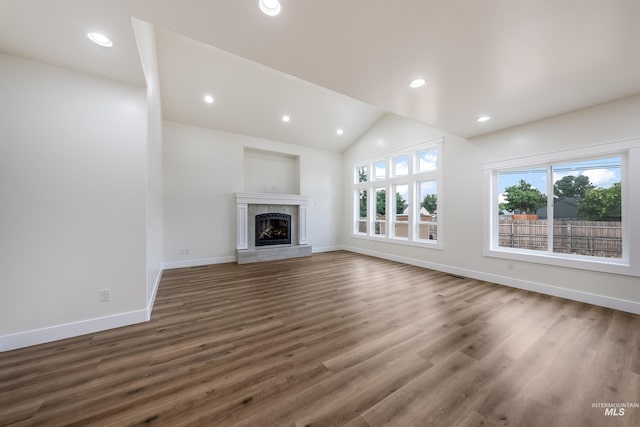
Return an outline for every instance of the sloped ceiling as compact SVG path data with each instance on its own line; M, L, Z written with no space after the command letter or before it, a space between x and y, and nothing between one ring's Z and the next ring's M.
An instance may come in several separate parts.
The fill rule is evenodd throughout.
M259 11L256 0L109 0L0 0L0 50L140 85L144 83L129 20L133 16L154 24L157 28L161 83L165 119L341 151L386 112L407 116L466 138L640 93L640 56L636 52L640 35L640 2L633 0L525 0L453 1L417 0L327 0L317 1L281 0L282 14L270 18ZM84 35L89 31L102 31L113 39L114 47L107 50L91 45ZM410 89L407 83L415 77L426 78L426 86ZM204 106L201 96L211 91L217 102ZM477 117L486 114L493 118L488 122L478 124ZM281 114L291 114L291 121L283 127ZM338 126L346 131L339 139L334 132Z
M338 151L343 150L382 116L382 111L362 102L299 79L167 30L157 29L156 36L157 40L163 115L169 120L279 141ZM206 93L214 97L214 103L207 105L202 99ZM281 121L284 115L289 116L289 123ZM342 129L343 135L337 135L337 129Z

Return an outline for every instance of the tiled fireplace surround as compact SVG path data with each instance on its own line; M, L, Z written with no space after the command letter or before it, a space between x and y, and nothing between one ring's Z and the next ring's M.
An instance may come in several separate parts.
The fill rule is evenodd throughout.
M305 256L310 256L313 248L307 244L307 208L308 196L265 193L236 193L237 233L236 259L239 264ZM255 247L255 215L273 212L291 215L291 244Z

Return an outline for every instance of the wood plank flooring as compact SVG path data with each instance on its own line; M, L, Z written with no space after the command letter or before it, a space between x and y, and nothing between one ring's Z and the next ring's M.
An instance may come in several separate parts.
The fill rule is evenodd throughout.
M591 403L640 402L640 316L496 285L346 252L331 252L306 258L245 265L227 264L165 271L150 322L0 354L0 425L32 426L87 425L321 426L326 425L373 426L640 426L640 408L627 408L623 416L605 416L605 408L593 408Z

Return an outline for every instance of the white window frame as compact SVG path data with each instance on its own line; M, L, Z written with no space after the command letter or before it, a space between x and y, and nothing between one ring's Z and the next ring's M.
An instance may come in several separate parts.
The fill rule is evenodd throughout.
M389 238L389 207L390 203L388 195L389 195L388 186L380 184L380 181L374 181L371 193L373 197L368 198L369 208L372 214L369 215L371 227L368 234L377 238ZM377 193L380 189L385 191L385 220L380 220L376 219L377 205ZM379 225L379 229L384 228L384 233L376 234L376 226Z
M392 172L390 176L393 177L405 177L411 174L412 170L412 160L408 154L401 154L399 155L394 156L389 160L391 160L390 165L392 170L390 171ZM396 167L396 160L400 159L402 158L407 158L408 168L408 173L404 175L401 175L397 174Z
M432 240L428 239L421 239L419 235L421 225L430 226L435 224L437 229L438 237L441 231L438 224L439 214L436 221L421 221L419 212L420 208L419 204L413 207L416 217L415 226L413 231L414 235L414 240L420 242L428 242ZM415 193L416 191L415 200L420 202L421 200L420 184L424 182L436 182L438 190L436 192L438 195L438 204L440 203L439 200L440 197L439 192L439 183L437 180L428 179L424 180L420 180L416 181L415 186ZM440 210L439 206L437 210Z
M391 195L391 214L387 214L388 219L390 219L390 238L409 241L409 236L412 236L413 225L411 220L411 213L413 198L411 192L412 189L410 184L405 180L394 180L394 183L390 186L392 191L387 193ZM409 206L407 221L399 221L396 219L397 213L397 197L393 196L397 191L397 186L401 185L406 185L408 190L408 198L407 203ZM396 224L407 224L407 236L396 236ZM409 175L403 175L398 178L405 178Z
M444 241L443 223L444 213L443 182L443 149L444 137L421 143L407 148L353 163L352 168L357 178L357 168L367 166L370 172L367 181L362 183L356 182L352 185L352 192L354 199L351 215L353 220L352 237L377 241L383 241L396 244L437 249L443 249ZM438 215L435 222L438 231L437 240L419 239L418 229L420 220L416 206L420 205L419 194L419 183L425 181L435 181L437 185ZM396 200L395 191L397 185L408 185L408 201L407 237L395 237ZM386 217L384 221L385 235L375 235L377 190L378 188L384 188L386 193ZM367 234L358 232L359 208L357 195L360 190L367 190L368 198L367 212L368 218ZM419 172L418 153L427 150L435 150L437 154L437 170ZM408 175L395 176L394 160L404 156L408 156ZM375 164L384 161L386 174L384 179L375 179Z
M381 158L383 159L379 158L370 162L369 161L369 165L371 170L371 176L369 180L373 182L377 181L378 182L386 181L390 175L390 164L389 159ZM379 163L385 163L385 176L382 178L377 178L375 165Z
M599 145L486 163L482 165L485 185L485 224L485 236L484 255L490 257L611 273L640 276L640 225L632 220L640 214L640 198L632 199L631 194L640 194L640 139L630 139ZM550 170L550 165L560 163L608 157L621 157L622 161L621 181L622 187L622 258L610 258L552 252L554 251L551 243L546 251L541 251L498 246L498 224L499 220L498 203L500 190L497 184L497 173L511 169L528 168L539 166L547 166L547 195L551 213L553 208L553 180ZM553 227L549 227L548 236L551 235Z
M369 231L370 222L369 220L370 216L369 207L369 203L368 203L370 196L367 188L356 188L353 192L354 199L354 203L355 221L353 232L353 234L358 235L367 235ZM360 229L360 224L361 220L360 215L360 191L367 191L367 215L365 219L366 223L366 230L364 233L359 231Z

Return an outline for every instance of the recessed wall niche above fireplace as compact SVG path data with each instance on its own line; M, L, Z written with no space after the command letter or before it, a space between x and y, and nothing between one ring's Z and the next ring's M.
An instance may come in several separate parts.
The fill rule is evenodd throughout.
M299 195L260 193L236 193L237 221L237 244L236 257L238 264L306 256L310 256L313 248L307 244L307 205L308 197Z

